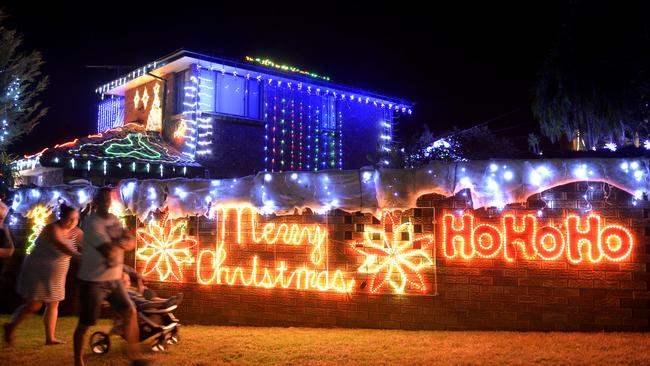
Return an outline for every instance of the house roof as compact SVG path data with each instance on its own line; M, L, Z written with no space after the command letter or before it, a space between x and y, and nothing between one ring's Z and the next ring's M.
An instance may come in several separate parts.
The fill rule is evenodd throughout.
M61 144L46 148L36 154L24 157L28 159L39 159L40 166L79 169L97 169L110 170L118 168L133 166L134 171L137 165L139 171L148 165L153 173L160 169L167 170L178 167L193 168L202 168L200 164L184 154L163 139L159 134L146 131L141 124L130 123L122 127L111 129L104 132L83 137Z
M360 100L368 98L372 101L391 105L410 112L414 103L400 98L387 96L365 90L334 83L328 81L324 77L292 67L284 65L276 65L265 60L247 57L248 62L241 62L221 57L217 57L181 49L139 68L119 78L95 88L96 93L112 95L124 95L125 90L141 85L155 79L154 76L161 77L172 72L178 72L188 68L191 64L197 64L209 68L216 68L225 72L243 75L251 73L251 77L258 77L263 76L268 79L270 75L276 80L284 79L288 82L297 82L318 88L326 89L350 96L359 97Z

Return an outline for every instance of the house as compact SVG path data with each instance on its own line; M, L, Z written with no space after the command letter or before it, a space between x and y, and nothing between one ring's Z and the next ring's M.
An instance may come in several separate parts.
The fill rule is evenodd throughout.
M267 59L247 57L241 62L201 54L185 50L179 50L98 87L95 91L100 95L97 118L97 134L65 144L61 144L36 155L42 167L67 169L71 178L76 172L89 177L104 177L104 181L128 176L139 177L207 176L217 178L251 175L261 171L315 171L327 169L354 169L377 163L388 165L387 155L391 148L395 118L412 113L412 104L406 101L333 83L328 77L294 67L276 64Z

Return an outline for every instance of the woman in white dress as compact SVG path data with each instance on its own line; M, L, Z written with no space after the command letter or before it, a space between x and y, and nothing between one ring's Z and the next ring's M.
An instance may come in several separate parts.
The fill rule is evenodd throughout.
M53 345L63 343L55 337L55 332L59 302L65 298L65 282L71 257L80 257L78 245L81 241L83 233L77 226L80 215L76 209L66 205L60 205L60 219L45 226L35 241L33 252L25 257L18 277L16 291L25 299L25 303L16 309L12 316L11 321L4 326L5 336L5 342L10 345L14 344L16 327L30 315L39 311L45 303L46 307L43 318L45 329L46 345Z

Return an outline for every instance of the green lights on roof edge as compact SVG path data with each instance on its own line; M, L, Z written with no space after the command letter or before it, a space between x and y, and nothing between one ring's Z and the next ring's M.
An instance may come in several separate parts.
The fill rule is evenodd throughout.
M245 56L245 61L256 63L263 66L268 67L274 68L279 70L288 72L297 73L311 77L324 80L326 81L330 81L330 77L317 74L317 73L306 71L293 66L282 64L276 64L271 60L267 58L254 58L249 56Z

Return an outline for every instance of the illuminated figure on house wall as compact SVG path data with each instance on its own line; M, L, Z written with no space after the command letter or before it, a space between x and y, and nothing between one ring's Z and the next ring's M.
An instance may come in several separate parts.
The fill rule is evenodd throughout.
M162 114L160 92L160 86L157 82L153 88L153 93L154 95L152 105L147 117L146 130L149 131L160 132L162 128Z

